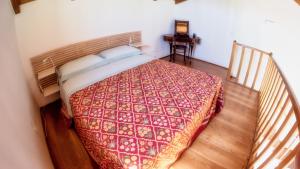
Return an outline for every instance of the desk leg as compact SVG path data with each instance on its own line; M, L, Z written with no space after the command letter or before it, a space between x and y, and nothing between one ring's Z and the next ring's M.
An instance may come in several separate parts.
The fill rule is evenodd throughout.
M193 54L194 49L194 45L190 45L190 57L189 55L190 65L191 63L191 62Z
M173 56L173 43L171 42L169 42L170 48L170 60L169 60L171 63Z

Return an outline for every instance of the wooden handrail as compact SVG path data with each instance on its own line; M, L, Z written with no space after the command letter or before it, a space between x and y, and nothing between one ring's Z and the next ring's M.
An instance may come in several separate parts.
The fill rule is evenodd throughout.
M277 63L273 58L272 56L271 60L272 59L276 67L277 67L280 74L284 82L287 87L287 90L291 98L291 100L293 104L293 109L296 111L295 115L296 114L298 120L300 120L300 108L298 103L299 103L296 96L295 95L286 78L279 67ZM298 123L298 127L300 128L300 123Z
M256 129L253 140L254 141L251 153L247 164L247 168L287 168L292 165L297 168L300 169L300 151L299 153L300 141L299 137L300 129L300 110L298 102L287 80L272 56L272 54L259 49L238 43L234 40L232 51L227 80L237 83L254 91L259 92L258 112L257 119ZM261 78L259 83L259 77Z

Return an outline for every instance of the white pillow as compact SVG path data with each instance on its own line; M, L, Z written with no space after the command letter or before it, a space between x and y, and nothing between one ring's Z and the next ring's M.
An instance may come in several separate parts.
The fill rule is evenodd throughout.
M60 67L59 71L58 73L60 82L63 82L76 75L87 71L92 70L96 68L104 65L108 63L106 60L96 55L88 55L69 62Z
M103 51L98 54L99 56L104 58L110 61L111 62L132 56L134 56L142 54L141 50L138 49L133 47L124 45L125 46L121 46L113 48L106 50Z

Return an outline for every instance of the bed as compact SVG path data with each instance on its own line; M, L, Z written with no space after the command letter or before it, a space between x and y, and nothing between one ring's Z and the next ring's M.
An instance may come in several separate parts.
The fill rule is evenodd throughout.
M62 112L74 120L75 128L81 140L87 151L102 169L117 169L122 168L135 169L160 168L162 169L169 168L192 143L195 139L205 128L213 117L220 112L223 106L223 86L221 78L216 76L207 74L197 70L160 60L144 55L137 55L121 59L84 72L70 78L61 84L61 96L63 103Z

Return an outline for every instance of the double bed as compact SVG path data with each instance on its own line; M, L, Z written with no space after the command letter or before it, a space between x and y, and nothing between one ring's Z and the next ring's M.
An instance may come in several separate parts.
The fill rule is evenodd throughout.
M159 169L169 168L192 143L206 127L214 116L221 111L223 104L223 84L221 78L190 68L154 58L143 54L138 50L126 45L131 37L135 43L141 41L141 32L133 32L101 38L72 45L46 53L32 59L34 71L38 72L49 67L41 62L44 58L52 57L55 64L59 65L58 78L60 89L60 95L63 105L61 111L65 118L73 120L75 129L87 151L101 169L146 169L150 168ZM47 80L47 84L56 83L55 78ZM92 55L100 51L99 55Z
M96 161L100 168L122 168L135 169L158 168L169 168L192 143L199 134L207 126L209 122L221 109L223 105L223 90L221 78L211 75L186 67L178 65L161 60L157 60L145 55L138 55L121 59L91 70L79 74L65 81L61 86L61 95L63 102L63 106L62 111L74 120L76 130L81 140L91 157Z

